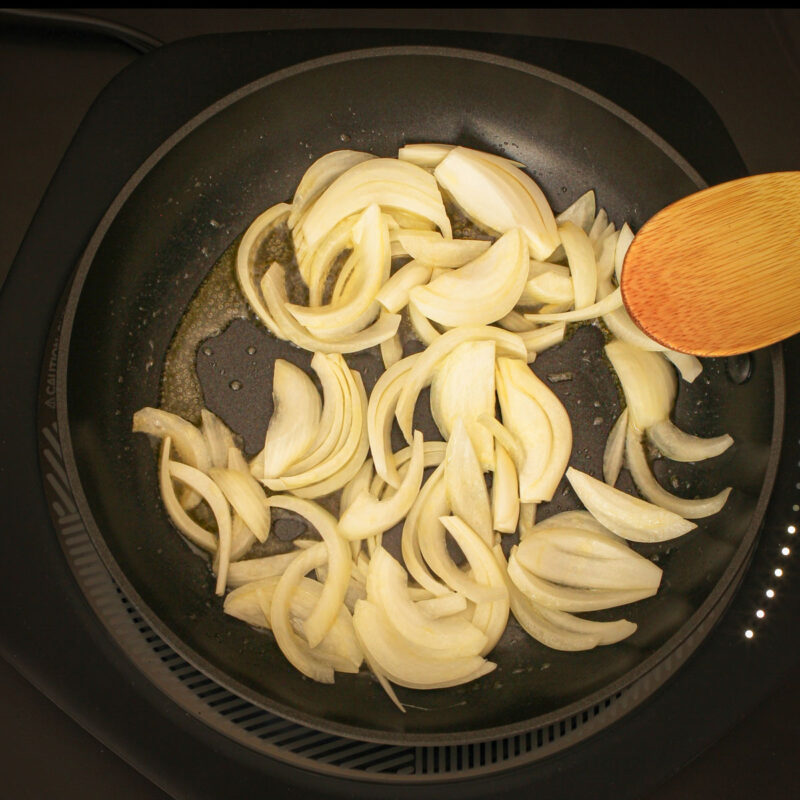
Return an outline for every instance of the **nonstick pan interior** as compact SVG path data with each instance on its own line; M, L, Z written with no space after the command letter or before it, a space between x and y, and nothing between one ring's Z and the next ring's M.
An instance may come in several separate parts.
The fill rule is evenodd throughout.
M657 464L656 471L692 496L735 487L726 508L681 540L640 550L656 558L665 571L660 594L623 611L640 629L624 643L583 653L558 653L539 645L511 624L492 656L498 670L468 686L422 693L399 690L409 712L400 715L368 673L338 676L333 688L306 680L285 661L272 639L223 614L206 561L192 553L167 520L158 498L155 451L145 436L131 434L131 417L139 407L160 404L165 357L186 310L207 274L257 214L271 204L288 199L310 160L342 146L391 156L407 142L440 141L479 147L525 162L557 211L590 187L618 225L627 220L636 229L657 210L702 185L692 168L634 120L572 84L522 64L458 51L410 49L352 54L313 62L257 82L214 106L175 135L137 172L102 222L79 268L66 308L59 372L59 419L70 478L90 534L114 577L161 635L197 666L244 697L291 718L330 731L383 741L472 741L525 729L623 687L663 661L711 610L750 553L769 487L764 482L778 449L773 434L780 392L778 351L754 353L744 381L723 361L710 361L695 384L681 384L675 418L680 426L703 436L730 432L737 444L710 464L690 465ZM212 368L195 353L205 402L242 434L252 454L268 423L272 359L282 357L301 362L306 355L275 339L246 319L210 333L202 342L217 357ZM576 434L571 464L598 475L606 436L620 409L619 393L601 353L602 333L586 326L535 362L534 370L551 382L570 412ZM540 517L578 504L564 485ZM220 318L248 314L234 292ZM347 358L363 368L374 354ZM246 391L233 391L231 383L238 379Z

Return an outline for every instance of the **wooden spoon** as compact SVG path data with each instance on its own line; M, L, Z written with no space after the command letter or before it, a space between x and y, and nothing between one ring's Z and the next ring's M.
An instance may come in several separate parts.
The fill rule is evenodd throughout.
M672 349L702 356L732 355L759 349L800 332L800 171L757 175L721 184L686 197L664 208L645 224L636 235L626 255L621 276L621 290L624 303L635 323L654 340Z

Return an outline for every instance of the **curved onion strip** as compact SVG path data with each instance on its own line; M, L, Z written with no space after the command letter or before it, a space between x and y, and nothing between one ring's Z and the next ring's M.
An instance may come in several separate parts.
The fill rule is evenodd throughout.
M383 548L377 548L371 560L367 581L367 598L385 611L388 620L401 636L417 645L435 650L447 651L447 657L454 656L459 657L479 655L487 643L487 638L480 630L462 617L435 619L428 615L408 595L407 574L401 565Z
M231 563L228 575L228 586L235 588L256 581L272 577L279 577L293 560L303 551L299 548L288 552L270 556L245 560Z
M444 658L440 651L421 647L404 638L394 629L384 613L378 606L366 601L358 601L352 618L361 643L370 660L375 662L382 673L393 683L410 688L444 688L471 681L493 670L496 665L478 656Z
M662 574L661 569L626 545L606 535L583 529L553 527L538 529L518 546L516 553L519 564L536 576L562 585L588 589L650 589L657 590Z
M376 296L376 300L390 313L397 313L408 304L410 291L416 286L427 283L431 275L431 267L412 260L401 267L382 285Z
M169 461L168 465L170 476L187 485L201 496L209 505L217 523L218 533L219 564L215 591L220 597L224 594L227 581L227 573L230 561L231 539L231 517L228 502L220 489L209 476L188 465L173 461Z
M446 452L446 442L433 440L423 442L423 469L439 466L444 460ZM381 477L376 474L369 488L370 493L376 497L380 496L384 499L388 499L395 491L394 487L389 487ZM397 451L394 455L401 481L408 469L407 465L413 452L413 447L409 446Z
M556 216L556 223L561 224L569 221L581 228L588 234L596 216L596 199L594 190L589 190L578 198L566 209Z
M595 302L597 290L597 268L594 252L591 241L585 232L573 223L567 221L559 229L562 244L565 250L573 282L573 293L575 309L581 309L591 305Z
M430 407L433 418L444 439L449 439L457 421L461 420L465 426L483 471L489 471L494 465L494 449L492 433L476 421L481 414L493 416L495 409L495 343L491 341L463 342L454 348L435 370L431 384Z
M445 483L447 500L452 512L474 530L488 546L492 546L494 539L490 500L484 477L484 473L462 418L457 416L447 447L445 461Z
M373 460L368 458L363 464L354 477L350 479L343 488L340 496L339 509L340 517L351 504L357 495L363 490L369 490L374 475Z
M287 568L279 580L272 594L271 601L267 607L266 597L262 596L265 614L269 612L269 622L277 643L287 660L302 673L313 680L324 683L334 683L333 667L311 652L311 648L320 642L324 635L333 623L333 617L324 632L315 643L306 645L293 631L290 619L291 598L304 575L324 562L327 556L325 545L320 544L302 552ZM315 608L306 620L306 628L310 618L322 605L322 594ZM341 604L336 609L337 615Z
M579 309L557 313L533 313L525 316L533 322L572 322L593 319L611 312L622 305L621 291L618 287L613 292L597 302Z
M570 632L593 637L597 637L599 645L608 645L617 643L632 635L637 629L637 624L625 619L621 619L610 621L599 621L582 618L570 613L538 605L537 610L541 617L562 629Z
M425 286L414 287L409 294L410 300L427 318L447 326L488 324L505 316L516 306L526 282L528 270L527 244L519 229L515 228L504 234L484 253L462 267L444 272Z
M409 321L416 337L428 347L442 335L432 324L424 314L415 306L413 302L409 301L407 308L408 308Z
M278 477L308 451L319 431L322 401L314 384L305 372L295 365L283 359L276 359L274 365L272 391L274 408L265 436L263 473L265 478Z
M400 395L395 412L396 417L407 442L411 442L411 431L414 409L419 393L430 382L433 372L443 358L460 343L468 341L495 340L498 355L505 355L525 359L528 353L518 335L498 328L487 326L465 326L448 331L435 340L425 351L420 354L408 376L407 381Z
M467 599L462 595L451 593L451 594L439 597L429 597L416 601L416 606L425 614L433 619L437 619L454 615L467 610Z
M585 509L576 509L558 513L539 522L534 526L537 531L555 527L563 527L576 528L582 530L592 531L626 544L626 540L618 536L603 525Z
M502 234L514 228L522 228L533 255L540 260L548 258L559 244L557 232L553 235L547 229L534 199L526 188L516 177L507 173L498 164L486 159L485 154L462 147L455 147L434 170L434 175L439 183L469 217L486 230Z
M638 489L645 498L659 506L675 513L687 519L696 519L710 516L719 512L725 504L731 491L730 486L712 497L697 499L690 499L678 497L664 489L655 478L647 461L640 434L629 426L626 438L626 456L628 468Z
M287 222L290 229L294 227L302 214L306 211L311 204L337 177L356 164L376 157L369 153L344 149L328 153L317 159L305 172L294 193L291 210Z
M239 561L250 551L257 540L253 533L247 526L239 514L234 511L233 513L232 524L230 562L232 567L233 562ZM215 574L219 571L219 559L215 556L213 567ZM230 569L228 583L230 584Z
M423 435L416 430L412 448L413 452L406 474L396 491L390 499L381 501L363 490L353 501L339 518L339 532L347 539L363 539L388 530L404 518L419 493L423 475Z
M296 468L276 482L265 480L268 487L277 490L302 488L322 481L336 475L338 471L348 463L358 449L362 436L366 437L366 395L360 374L345 367L340 367L341 373L347 384L347 390L344 406L345 412L338 442L331 455L303 472L297 472ZM361 467L366 454L358 464L356 471ZM342 487L352 475L338 485Z
M615 252L619 237L619 232L612 232L611 235L606 236L596 245L598 286L597 296L598 300L602 297L600 287L610 281L611 276L614 271L614 260Z
M200 430L193 425L176 414L152 407L144 407L133 414L132 431L145 433L161 438L169 436L178 455L186 463L205 473L212 466L211 457L204 437Z
M391 338L396 332L401 320L399 315L382 315L375 323L360 331L337 341L327 341L313 335L295 320L285 307L288 302L284 286L285 269L275 261L261 280L261 290L270 311L286 333L279 338L288 339L298 346L308 350L326 353L348 353L357 352L379 344L386 339Z
M401 550L404 563L409 573L419 584L435 596L445 596L452 593L450 589L431 575L424 562L419 542L420 519L429 514L435 518L449 511L444 491L432 491L442 483L444 467L441 463L423 485L417 498L409 511L403 526L401 541Z
M381 357L384 365L384 369L387 369L400 361L403 357L403 344L399 331L392 337L380 343L380 347ZM380 314L385 315L385 311Z
M434 268L458 268L475 259L490 248L492 243L487 240L461 239L446 239L439 233L435 231L402 230L398 231L398 241L409 255L419 263Z
M630 245L634 239L634 235L629 225L624 223L619 232L619 236L617 240L614 257L614 267L616 279L618 284L620 283L622 270L625 256Z
M516 531L519 515L518 479L513 460L504 447L498 443L495 447L495 461L491 494L492 522L493 529L501 533L512 533Z
M367 410L367 426L369 442L376 473L388 484L395 487L399 486L400 479L391 447L391 431L396 405L408 374L418 358L420 354L413 354L401 360L384 371L376 382L369 399Z
M308 253L304 263L305 277L309 290L309 305L314 307L322 304L328 275L343 252L352 249L352 229L359 215L355 214L340 221L317 246L314 250Z
M188 515L179 502L172 484L169 467L170 463L171 437L166 435L162 441L159 471L160 490L165 509L174 525L195 545L211 553L215 553L217 549L217 537L198 524Z
M426 169L434 169L448 153L452 150L454 146L449 144L429 143L419 143L402 146L398 151L398 159L410 162Z
M259 247L275 228L286 220L291 210L291 205L280 203L266 210L249 226L240 243L236 257L236 277L241 290L252 309L272 334L281 339L286 339L281 327L270 312L258 290L258 286L254 277L254 269Z
M672 460L682 462L694 462L704 460L724 453L735 442L729 434L708 438L704 438L689 434L679 429L668 419L664 419L647 428L647 436L663 455Z
M516 464L521 463L524 459L524 451L522 446L514 435L498 420L493 416L486 414L480 414L477 419L479 423L492 433L498 444L502 446Z
M323 508L312 501L285 495L274 495L268 499L271 506L291 511L306 519L320 533L327 550L328 573L319 602L305 621L304 630L309 644L312 648L319 643L331 626L344 600L351 572L351 561L348 545L339 534L335 518ZM320 565L316 563L305 571Z
M358 410L353 415L353 426L350 430L351 437L355 432L355 445L351 451L347 442L344 448L318 468L325 472L329 472L328 476L316 482L292 488L291 492L299 497L314 498L324 496L340 489L355 476L367 457L369 450L369 444L367 434L366 412L367 398L360 374L351 369L352 376L356 384L357 400L353 401L353 406ZM349 452L350 454L341 466L330 467L343 460L342 452ZM296 476L291 476L288 480L294 480Z
M519 494L521 502L537 502L548 499L537 489L541 484L542 477L546 475L549 464L553 462L552 453L554 442L552 427L548 416L536 399L532 396L512 378L513 363L521 363L526 370L526 365L513 359L499 358L497 362L496 386L504 425L512 433L519 444L519 454L521 458L516 463L519 485Z
M353 272L344 294L330 304L311 307L289 304L285 306L299 324L305 327L314 335L329 339L340 338L356 333L374 320L380 310L374 298L390 274L391 258L388 228L377 205L370 205L357 220L352 230L354 249L348 263L354 263Z
M677 388L677 381L673 370L660 353L641 350L620 340L614 340L605 345L605 351L620 381L630 413L629 422L636 430L643 431L662 420L668 418L674 402Z
M448 551L446 539L446 530L441 520L446 514L434 517L432 511L439 508L447 508L446 495L444 481L439 480L432 488L427 500L426 508L420 516L418 534L421 553L433 572L441 578L451 589L464 595L475 603L491 602L503 598L503 592L496 588L482 585L462 571L453 560Z
M228 427L214 414L205 408L200 410L201 422L201 428L212 467L223 467L227 465L229 448L235 447L232 433Z
M452 237L451 226L436 182L429 173L413 164L389 158L376 158L353 166L335 180L318 199L302 221L302 232L306 243L313 248L342 218L362 210L373 203L383 207L398 208L418 215L436 224L445 236Z
M618 590L578 589L557 584L539 578L523 568L516 557L516 548L512 548L508 563L508 575L520 591L528 598L541 605L563 611L574 612L592 611L615 607L638 601L655 594L655 589Z
M263 489L249 472L242 472L225 468L212 468L209 472L209 476L222 491L226 499L241 517L256 538L261 542L266 541L270 530L271 517L269 504Z
M346 366L340 354L329 354L315 353L310 364L321 382L323 393L323 404L318 433L307 454L289 468L288 474L301 474L323 462L332 454L340 443L345 432L345 417L349 395L348 384L345 374Z
M471 568L474 579L481 585L492 587L502 593L500 597L492 602L477 603L471 622L486 634L488 640L480 654L485 655L495 647L506 627L509 613L509 597L502 571L496 561L491 549L465 521L456 516L440 517L442 523L464 553Z
M625 408L615 422L610 431L605 446L603 458L603 473L604 481L611 486L615 485L623 464L625 448L625 438L628 425L628 409Z
M664 541L678 537L694 529L697 525L672 512L620 491L571 467L567 471L567 477L576 493L584 505L602 524L613 532L631 541L646 542L655 542Z
M664 356L673 363L681 375L682 379L691 384L702 372L703 366L699 359L693 355L670 350L664 350Z
M531 637L548 647L556 650L573 652L592 649L600 643L600 636L596 633L569 630L544 616L544 608L526 596L514 583L508 575L508 567L501 548L498 544L492 551L501 569L509 595L510 609L520 625Z
M564 276L553 269L539 272L531 278L530 269L528 279L518 301L520 305L535 305L543 303L559 303L572 304L574 300L574 294L573 281L569 275ZM543 262L531 262L535 264L543 264Z

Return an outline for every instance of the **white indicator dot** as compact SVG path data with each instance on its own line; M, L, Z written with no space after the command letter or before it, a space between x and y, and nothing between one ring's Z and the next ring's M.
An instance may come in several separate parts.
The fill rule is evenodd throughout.
M788 526L787 530L789 534L794 534L796 531L796 527L793 525L789 525L791 526Z
M776 595L775 594L774 590L770 588L771 589L767 589L765 593L768 598L772 598Z
M777 577L781 577L783 574L783 570L780 568L778 568L774 570L774 575Z
M753 639L754 633L751 629L747 629L744 633L745 637L749 639Z
M800 505L796 504L795 503L792 507L792 510L796 512L799 511L800 511Z
M789 548L787 547L783 547L781 550L781 554L785 556L788 556L790 553L791 552Z
M765 616L765 611L761 609L756 610L756 615L759 619L763 619Z

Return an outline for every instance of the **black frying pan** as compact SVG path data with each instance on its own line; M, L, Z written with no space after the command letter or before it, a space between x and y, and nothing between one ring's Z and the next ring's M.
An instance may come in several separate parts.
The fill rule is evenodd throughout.
M557 653L537 644L511 624L492 656L499 669L472 685L424 693L399 690L410 711L401 716L369 675L338 675L334 688L303 679L284 659L271 639L224 615L206 562L192 553L168 522L158 499L155 452L146 437L130 433L132 413L144 405L159 405L164 358L185 311L212 266L263 208L289 197L311 158L344 146L392 156L403 142L450 141L509 155L527 164L557 211L590 186L617 225L626 219L636 228L660 208L702 186L702 180L674 151L628 115L574 84L521 63L464 51L406 48L345 54L302 65L255 82L211 107L165 143L136 173L104 218L81 263L66 306L58 372L59 418L69 475L88 530L115 579L165 640L201 669L246 698L286 716L325 730L377 741L456 743L510 735L591 705L647 675L663 681L684 657L686 637L719 615L752 550L774 476L783 412L780 350L754 353L744 374L722 361L710 361L694 385L681 383L675 421L701 436L730 431L737 444L711 464L687 465L658 464L656 472L700 496L732 484L734 491L725 509L678 542L640 548L665 568L660 594L623 611L641 627L627 642L584 653ZM304 358L245 320L203 343L219 357L212 369L196 354L205 402L245 436L250 453L257 448L269 415L270 362L276 357ZM534 369L541 375L572 371L573 380L552 384L569 409L576 432L572 464L598 475L606 434L620 410L619 394L601 354L602 335L589 326L537 360ZM540 517L578 504L569 490L559 492ZM231 379L246 375L248 391L231 391ZM348 360L369 370L370 354Z

